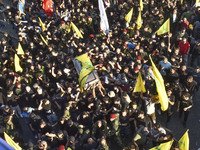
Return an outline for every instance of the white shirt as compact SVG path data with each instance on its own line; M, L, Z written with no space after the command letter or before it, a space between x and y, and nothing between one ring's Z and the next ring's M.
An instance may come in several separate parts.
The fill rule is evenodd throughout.
M146 106L147 114L150 115L154 113L155 113L155 102L154 104L151 100L149 103L147 98L145 98L145 102Z
M173 23L175 23L177 18L177 14L173 14Z

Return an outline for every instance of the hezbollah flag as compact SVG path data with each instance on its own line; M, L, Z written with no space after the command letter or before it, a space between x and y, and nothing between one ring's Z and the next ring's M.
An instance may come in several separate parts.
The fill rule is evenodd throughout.
M6 141L1 138L0 139L0 150L16 150L14 148L9 145Z
M157 90L159 99L161 106L162 111L166 111L168 108L168 97L166 93L164 82L163 78L162 77L162 76L159 71L156 67L151 57L152 56L148 56L150 57L151 64L152 62L152 66L154 77L154 78L156 85Z
M39 21L39 24L42 29L42 31L46 30L46 28L44 24L40 18L41 17L38 17Z
M22 72L23 70L20 65L20 62L18 61L20 61L18 56L17 55L16 53L14 57L15 73L16 72Z
M189 140L188 131L190 130L187 130L183 136L181 138L178 143L179 143L179 149L182 150L189 150Z
M22 148L13 141L4 131L4 137L7 143L16 150L22 150Z
M140 0L140 10L143 11L143 2L144 1Z
M17 54L20 55L24 55L24 52L20 43L18 43Z
M42 7L46 13L48 15L52 17L53 15L53 0L44 0L43 2L43 6Z
M87 78L94 68L91 61L90 60L87 54L82 54L84 55L81 55L75 58L76 59L81 62L82 67L80 72L79 75L79 83L81 91L82 93L83 91L83 87L84 89L85 83Z
M81 33L74 23L72 21L70 25L71 26L72 26L73 31L77 33L76 34L79 36L77 37L83 38L82 34Z
M132 18L133 10L133 7L125 17L125 19L129 24Z
M142 78L141 73L139 72L136 84L133 92L141 92L145 93L146 91Z
M40 35L40 36L43 42L48 46L48 43L47 42L41 34Z
M141 11L141 9L138 15L137 22L136 21L137 25L137 29L139 30L141 28L142 24Z
M195 3L196 7L200 6L199 1L200 0L196 0L196 5Z
M154 147L148 150L170 150L173 142L173 140L165 143L163 143L158 146Z
M157 35L161 35L170 31L170 17L169 20L168 18L166 22L165 20L165 23L158 29L157 34Z
M183 0L181 0L181 4L183 4Z

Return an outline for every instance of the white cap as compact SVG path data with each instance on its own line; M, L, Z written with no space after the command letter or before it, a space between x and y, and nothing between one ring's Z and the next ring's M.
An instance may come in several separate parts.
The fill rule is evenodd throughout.
M113 91L109 91L108 94L109 97L111 98L115 97L115 92Z
M65 68L63 71L65 72L63 73L67 73L66 74L70 72L70 69Z

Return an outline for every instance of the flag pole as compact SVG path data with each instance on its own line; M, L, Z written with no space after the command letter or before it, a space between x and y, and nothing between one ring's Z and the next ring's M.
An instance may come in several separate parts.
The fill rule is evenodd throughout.
M168 33L168 52L170 49L170 23L169 21L168 30L169 28Z
M168 31L168 51L170 48L170 31Z

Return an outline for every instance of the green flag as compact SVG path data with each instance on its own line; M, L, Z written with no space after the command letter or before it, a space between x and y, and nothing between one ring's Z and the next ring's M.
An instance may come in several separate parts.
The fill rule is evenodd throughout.
M170 17L159 29L157 32L157 35L161 35L170 31Z
M125 17L125 19L129 24L132 18L133 10L133 7Z
M90 60L87 54L82 54L84 55L81 55L75 58L77 59L77 60L81 62L82 67L79 75L79 83L81 91L82 93L83 91L83 87L84 89L85 83L87 78L94 68L91 61Z
M142 24L141 11L141 9L138 15L137 22L136 21L137 25L137 29L139 30L141 28Z
M183 136L181 138L178 143L179 143L179 149L182 150L189 150L189 140L188 131L190 130L187 130Z

